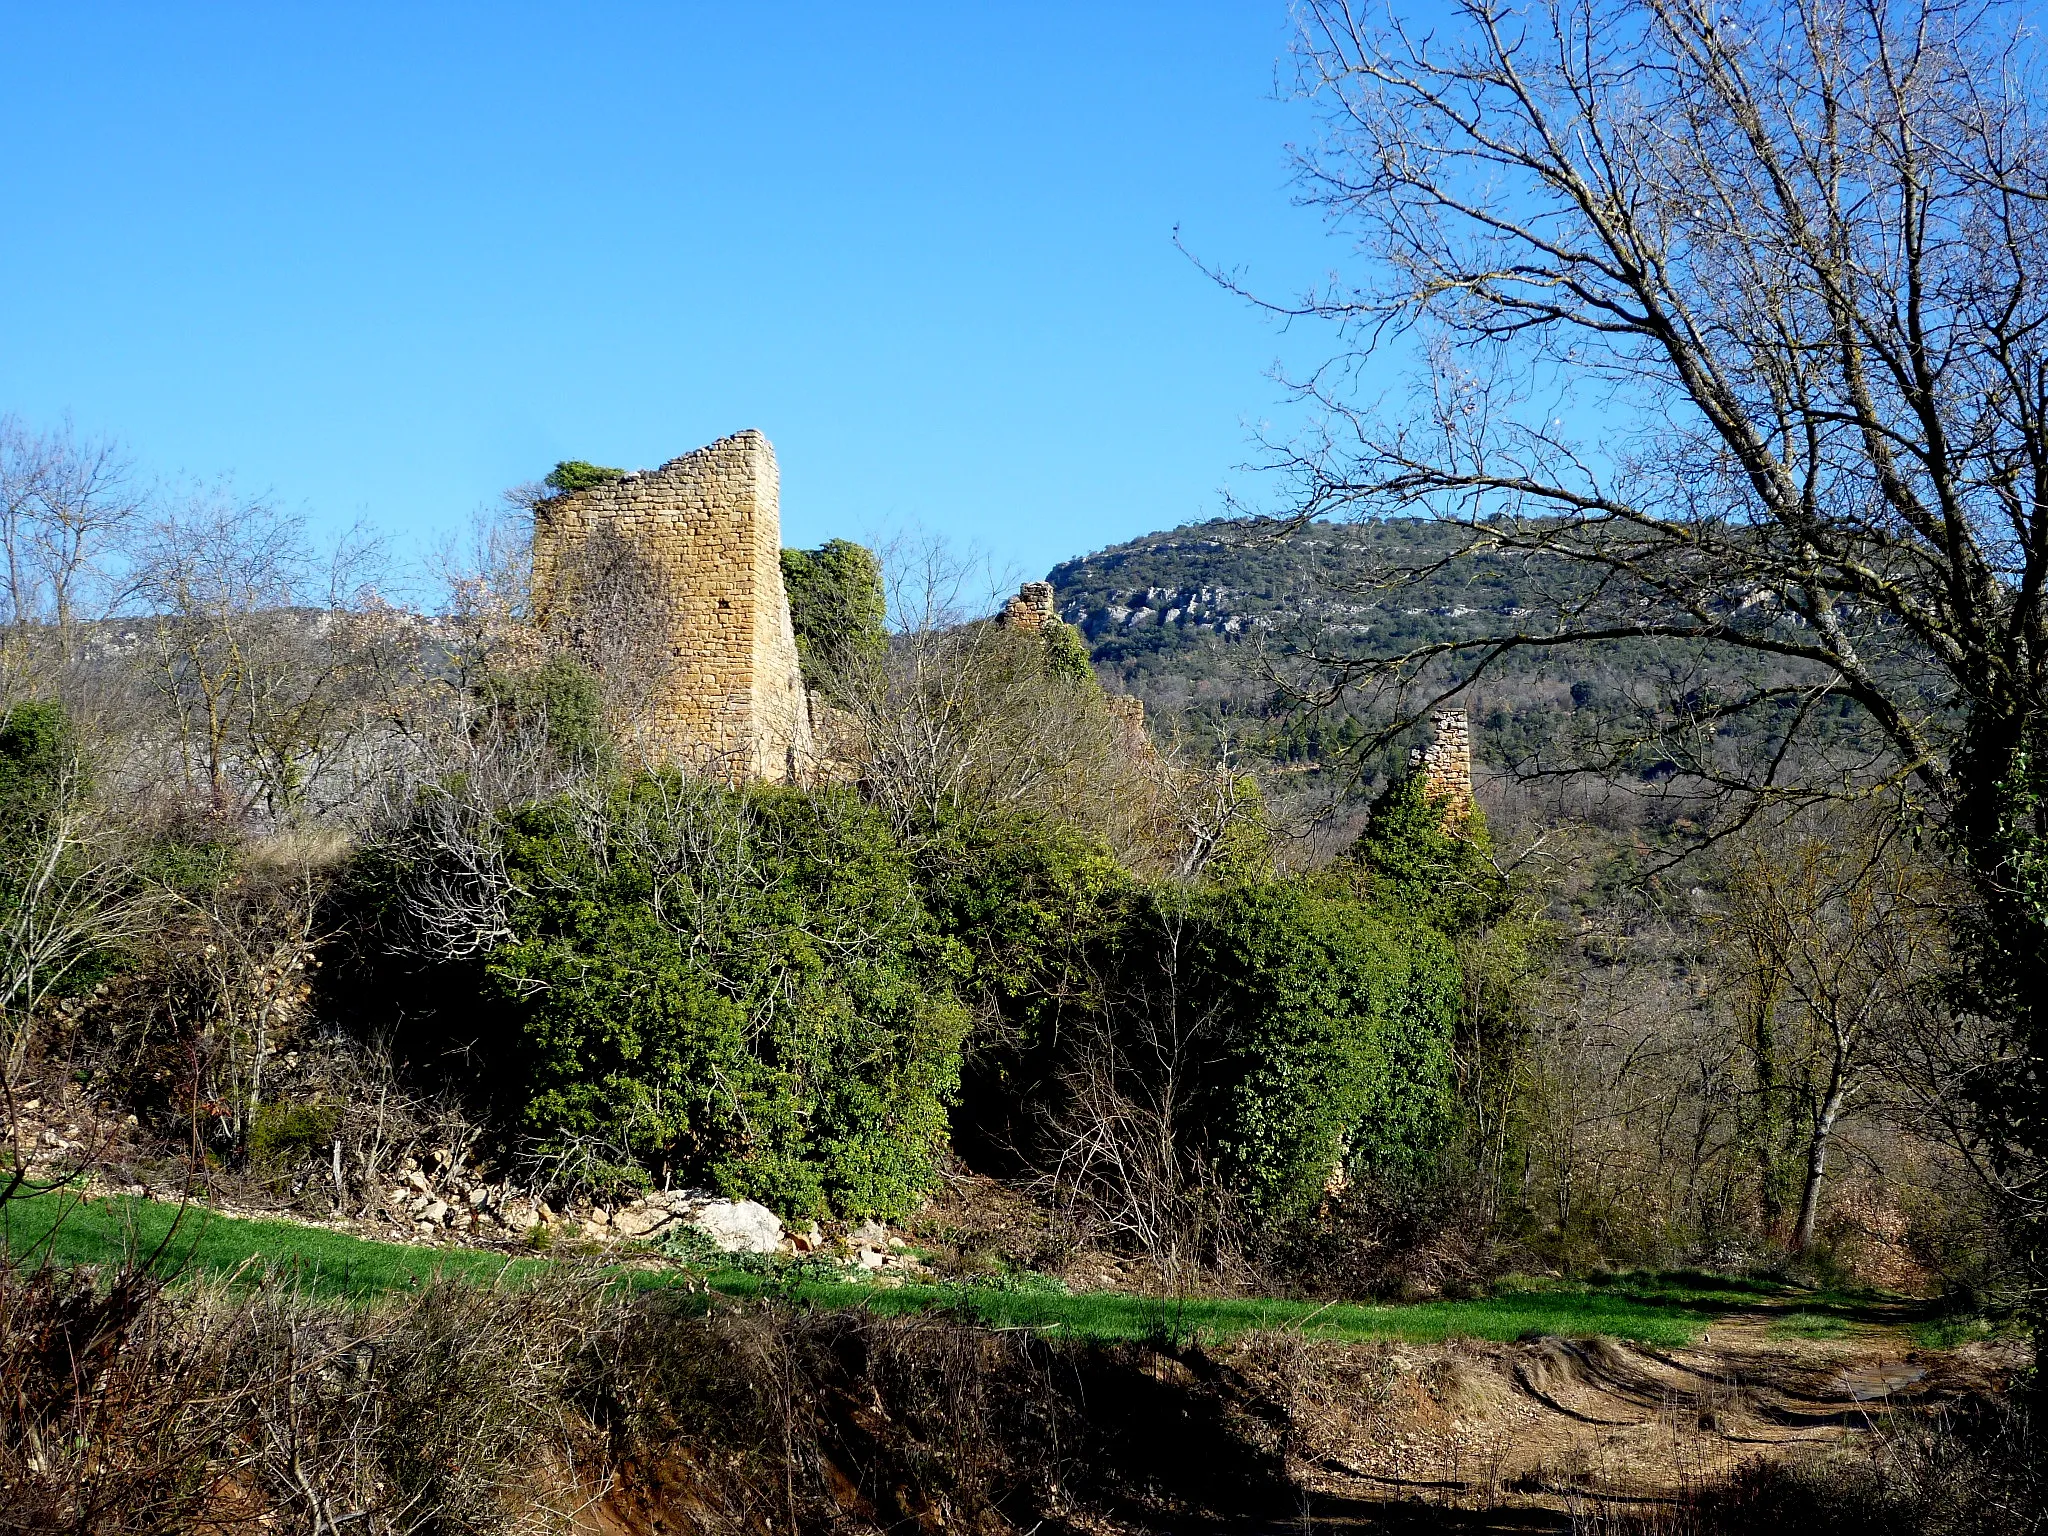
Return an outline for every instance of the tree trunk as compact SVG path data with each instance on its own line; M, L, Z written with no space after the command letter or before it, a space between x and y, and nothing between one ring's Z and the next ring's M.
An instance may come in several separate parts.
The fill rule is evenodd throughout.
M1998 1028L2001 1048L1966 1080L2001 1186L2014 1249L2026 1272L2037 1369L2048 1363L2048 1214L2035 1191L2048 1164L2048 708L2030 698L2001 707L1974 710L1955 767L1962 788L1952 828L1978 897L1978 909L1958 923L1965 1005Z
M1847 1096L1847 1081L1838 1067L1831 1081L1829 1089L1816 1117L1808 1151L1806 1172L1793 1243L1794 1253L1804 1253L1812 1244L1830 1137Z
M1755 1083L1756 1106L1751 1127L1752 1147L1758 1182L1759 1215L1765 1238L1774 1239L1780 1234L1785 1202L1784 1175L1779 1158L1782 1089L1778 1079L1777 1045L1775 1028L1776 996L1767 994L1756 999L1749 1040ZM1752 962L1761 972L1765 965L1760 959Z

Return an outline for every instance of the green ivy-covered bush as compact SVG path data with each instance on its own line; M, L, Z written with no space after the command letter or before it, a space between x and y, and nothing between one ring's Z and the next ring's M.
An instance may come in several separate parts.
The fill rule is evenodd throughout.
M783 549L781 567L805 684L836 696L848 680L846 674L878 659L886 647L886 603L879 563L871 551L850 541L834 539L813 550Z
M32 842L41 837L45 823L62 797L66 773L76 773L77 754L72 742L70 721L61 703L30 701L12 705L0 718L0 843Z
M894 1215L909 1206L934 1176L968 1016L947 983L961 962L933 926L886 820L849 792L760 788L738 793L666 776L643 776L616 789L600 806L573 797L513 812L503 829L506 866L517 893L509 924L515 936L492 950L483 967L488 1000L508 1021L501 1068L518 1122L544 1145L583 1140L629 1152L643 1168L763 1201L787 1217Z
M1121 923L1138 883L1100 843L1054 818L1032 811L976 819L956 818L929 829L918 839L915 855L918 882L938 924L966 952L969 962L968 983L991 1008L1027 1009L1071 990L1084 946Z
M556 651L535 666L517 671L493 671L479 681L477 692L490 717L502 728L513 732L530 725L538 729L554 757L564 765L588 770L608 767L616 756L605 719L601 687L597 678L588 666L566 651Z
M1350 1178L1405 1180L1424 1174L1454 1128L1452 1042L1460 980L1456 957L1444 937L1423 925L1402 922L1318 881L1298 879L1222 890L1193 898L1161 898L1150 916L1153 943L1170 947L1181 969L1182 1006L1206 1018L1211 1042L1194 1114L1230 1187L1249 1210L1284 1221L1311 1213L1340 1165Z
M1123 1149L1108 1160L1146 1163L1169 1140L1182 1188L1210 1187L1276 1237L1317 1211L1334 1176L1392 1184L1425 1180L1456 1129L1452 1057L1460 972L1451 943L1433 928L1378 911L1338 881L1318 876L1204 887L1122 884L1069 903L1066 924L1055 917L1060 868L991 856L986 912L1035 940L1015 946L1029 967L1004 971L997 1050L972 1053L966 1133L1023 1150L1026 1167L1082 1167L1081 1180L1124 1177L1096 1162L1112 1144ZM1004 892L1036 884L1049 898L1044 926L1006 905Z
M1138 883L1103 847L1082 833L1042 813L1018 812L975 819L957 818L925 830L914 851L918 881L934 919L966 959L960 986L976 1017L966 1054L962 1095L953 1117L954 1148L983 1172L1021 1172L1016 1157L1040 1104L1063 1016L1098 999L1104 983L1098 969L1103 950L1124 928L1141 893Z
M1343 861L1366 876L1364 885L1378 902L1390 908L1409 912L1447 932L1463 931L1500 915L1508 905L1507 884L1493 862L1491 837L1484 815L1476 806L1455 810L1431 793L1418 773L1395 780L1373 803L1366 826Z
M1087 644L1078 630L1055 617L1040 629L1048 675L1080 686L1099 687Z

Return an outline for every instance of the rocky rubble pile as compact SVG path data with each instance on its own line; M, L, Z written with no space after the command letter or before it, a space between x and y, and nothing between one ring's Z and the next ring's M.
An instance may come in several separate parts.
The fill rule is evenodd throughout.
M723 1254L826 1256L871 1272L918 1272L925 1266L880 1222L869 1222L829 1239L816 1225L789 1231L769 1208L752 1200L731 1200L704 1190L654 1191L617 1205L550 1203L468 1164L445 1148L400 1159L365 1210L309 1219L317 1224L410 1243L490 1245L534 1241L538 1234L588 1243L640 1242L667 1245L693 1231ZM138 1117L96 1100L77 1085L59 1080L16 1101L14 1156L36 1174L57 1177L84 1167L94 1193L176 1197L189 1192L178 1178L158 1187L134 1181L141 1170L133 1161ZM219 1210L252 1216L279 1215L271 1202L246 1205L229 1191L209 1189L202 1198Z
M30 1083L21 1085L23 1095L13 1104L14 1157L36 1174L73 1166L82 1161L107 1161L126 1155L138 1131L138 1118L110 1102L97 1101L76 1084L59 1080L43 1088ZM0 1144L5 1144L4 1122L0 1122Z
M654 1192L617 1207L556 1205L529 1195L508 1182L491 1180L456 1165L444 1150L424 1164L411 1157L398 1164L398 1180L385 1196L386 1211L402 1225L409 1222L418 1239L458 1233L466 1238L528 1235L536 1229L561 1229L564 1234L599 1241L636 1239L658 1241L695 1226L722 1252L771 1253L785 1250L790 1243L778 1218L764 1206L752 1201L732 1201L701 1191Z
M662 1244L694 1229L721 1253L820 1255L836 1250L862 1269L875 1272L922 1270L923 1264L879 1222L865 1222L835 1242L828 1240L815 1223L801 1231L789 1231L769 1208L752 1200L731 1200L703 1190L654 1191L618 1206L556 1206L456 1166L444 1151L425 1164L410 1158L399 1164L399 1180L386 1194L386 1208L401 1226L390 1235L420 1241L529 1237L537 1229L592 1242L642 1241Z

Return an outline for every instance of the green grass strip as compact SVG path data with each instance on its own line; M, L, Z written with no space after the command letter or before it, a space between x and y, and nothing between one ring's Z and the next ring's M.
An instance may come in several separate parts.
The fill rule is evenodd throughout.
M1686 1345L1712 1322L1711 1314L1689 1306L1602 1290L1512 1291L1479 1300L1380 1305L1245 1298L1164 1299L1109 1292L1066 1294L965 1285L919 1284L891 1288L807 1277L789 1281L759 1273L723 1272L709 1276L713 1289L732 1297L772 1296L791 1303L826 1308L865 1306L882 1315L946 1313L990 1327L1034 1330L1057 1337L1121 1341L1163 1337L1218 1342L1252 1330L1293 1330L1317 1339L1434 1342L1456 1337L1506 1341L1544 1335L1583 1337L1603 1335L1662 1346ZM545 1272L552 1260L471 1250L385 1243L288 1222L225 1217L202 1209L117 1197L79 1204L73 1196L52 1194L8 1203L3 1212L7 1250L18 1259L48 1256L61 1265L114 1264L163 1247L160 1269L176 1275L228 1275L246 1267L289 1278L313 1295L359 1299L411 1289L439 1275L479 1283L518 1282ZM681 1272L621 1270L621 1279L636 1286L663 1286L684 1278Z
M1771 1323L1768 1330L1769 1336L1821 1340L1837 1339L1847 1336L1851 1330L1852 1324L1841 1317L1830 1314L1801 1310L1789 1313Z
M1505 1293L1482 1299L1391 1305L1310 1302L1264 1298L1156 1298L1105 1291L1072 1295L949 1285L905 1285L892 1290L815 1280L786 1288L753 1276L720 1275L712 1278L713 1288L732 1295L775 1294L821 1306L862 1305L886 1315L948 1310L990 1327L1027 1329L1062 1336L1109 1340L1172 1337L1218 1342L1252 1330L1292 1330L1310 1338L1346 1341L1395 1340L1425 1343L1459 1337L1503 1341L1539 1336L1588 1337L1603 1335L1663 1346L1683 1346L1713 1321L1708 1313L1595 1293Z
M292 1222L227 1217L200 1207L120 1197L80 1202L73 1191L58 1191L9 1202L4 1208L4 1236L8 1253L18 1261L48 1258L61 1265L111 1265L161 1252L156 1265L160 1273L226 1275L248 1266L288 1277L313 1295L358 1300L416 1287L440 1274L486 1284L540 1271L547 1261L465 1249L448 1249L379 1242Z

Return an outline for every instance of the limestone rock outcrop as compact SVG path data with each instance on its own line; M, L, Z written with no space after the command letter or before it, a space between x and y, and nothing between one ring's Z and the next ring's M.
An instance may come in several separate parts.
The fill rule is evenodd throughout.
M751 1200L728 1200L700 1191L654 1192L610 1214L609 1235L628 1238L659 1239L684 1226L696 1227L722 1252L771 1253L781 1250L786 1236L781 1221L766 1207Z

